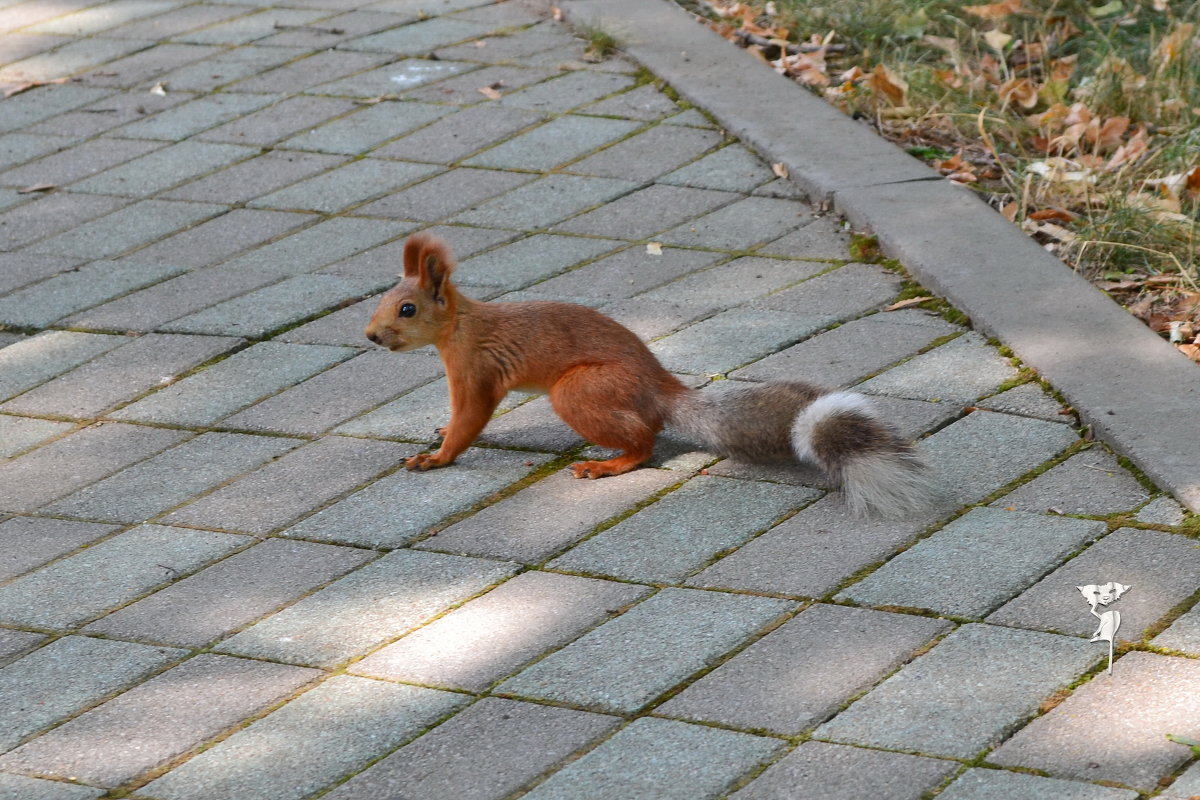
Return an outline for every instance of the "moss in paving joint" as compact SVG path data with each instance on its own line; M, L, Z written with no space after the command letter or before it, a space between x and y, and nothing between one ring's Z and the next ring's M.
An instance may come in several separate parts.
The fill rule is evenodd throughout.
M981 507L986 506L1004 497L1053 468L1061 464L1074 455L1091 447L1092 443L1082 439L1078 439L1056 456L1037 466L988 495L976 503L973 503L971 507ZM1010 506L1009 510L1013 510Z
M711 555L702 565L686 574L684 580L694 577L721 560L747 545L754 540L780 525L827 494L823 493L782 514L765 526L753 532L740 543L722 549ZM770 483L774 485L791 486L791 484L773 481L759 481L759 483Z
M875 264L883 261L883 254L876 236L852 231L848 247L851 257L856 262L868 264Z
M1165 615L1147 627L1141 641L1142 644L1148 644L1150 640L1164 631L1172 624L1195 606L1200 599L1200 589L1199 589L1182 601L1173 606Z

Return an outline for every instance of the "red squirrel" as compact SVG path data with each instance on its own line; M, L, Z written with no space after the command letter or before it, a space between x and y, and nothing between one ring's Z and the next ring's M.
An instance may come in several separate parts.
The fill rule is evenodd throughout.
M444 364L450 393L450 422L436 432L444 438L438 450L406 459L408 470L426 470L450 465L483 430L502 398L511 390L546 392L556 413L587 441L622 452L609 460L577 462L569 467L576 478L599 478L628 472L650 460L657 434L668 424L713 453L759 463L804 461L819 466L842 488L851 511L896 516L926 508L935 496L930 471L916 451L885 424L862 395L796 382L757 384L713 398L688 388L662 366L635 333L589 307L559 302L479 302L462 295L450 280L456 264L447 244L427 234L415 234L405 243L402 281L383 295L364 333L369 340L397 352L434 344Z

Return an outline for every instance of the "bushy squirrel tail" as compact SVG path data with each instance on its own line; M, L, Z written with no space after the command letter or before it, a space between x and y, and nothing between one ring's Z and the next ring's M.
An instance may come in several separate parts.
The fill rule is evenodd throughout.
M939 497L932 471L911 444L898 436L882 419L866 397L851 392L834 391L800 382L758 384L720 392L689 391L676 397L667 422L685 437L720 455L758 463L795 461L817 465L842 488L849 509L855 514L899 517L928 509Z

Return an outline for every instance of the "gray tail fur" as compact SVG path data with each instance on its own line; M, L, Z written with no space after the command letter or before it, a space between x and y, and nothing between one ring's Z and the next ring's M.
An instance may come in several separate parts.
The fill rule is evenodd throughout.
M701 444L719 455L757 463L801 462L817 465L841 487L848 507L856 514L898 517L922 511L934 504L939 496L931 470L913 446L899 437L864 396L796 382L759 384L720 392L688 392L679 396L667 421L686 438Z

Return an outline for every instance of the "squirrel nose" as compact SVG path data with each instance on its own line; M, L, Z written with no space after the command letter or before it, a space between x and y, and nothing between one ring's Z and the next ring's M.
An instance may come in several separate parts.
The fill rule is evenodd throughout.
M381 344L380 337L376 333L372 332L367 332L366 337L372 342L376 344Z

